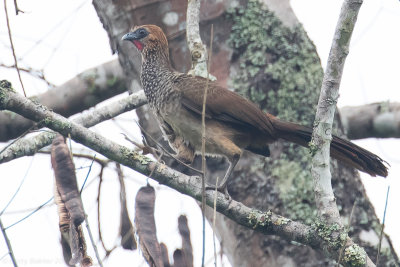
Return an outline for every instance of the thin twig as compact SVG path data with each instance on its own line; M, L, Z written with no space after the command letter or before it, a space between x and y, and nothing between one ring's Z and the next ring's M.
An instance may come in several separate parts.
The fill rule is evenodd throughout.
M29 208L18 210L9 211L5 211L4 214L8 215L13 214L18 214L22 213L31 212L37 209L39 207L35 207L33 208ZM93 179L88 183L87 184L85 188L82 188L85 190L94 183L95 179ZM54 204L56 204L53 202L48 205L45 203L40 206L44 206L42 208L42 209L45 208L50 207Z
M107 166L111 161L107 159L104 159L104 160L93 156L93 155L78 153L72 153L72 155L75 159L75 157L80 158L93 160L101 166ZM46 150L42 150L37 152L39 154L49 154L52 152L47 150ZM90 164L89 166L85 166L84 168L90 168ZM76 168L76 170L78 169L80 168Z
M4 228L1 218L0 219L0 227L8 249L8 254L9 254L14 266L15 267L19 266L18 265L15 258L10 241L8 238L6 231L6 228Z
M107 258L111 253L113 249L107 249L104 242L101 229L101 222L100 217L101 219L100 210L100 205L101 193L101 189L103 181L103 174L104 168L102 167L98 176L99 178L98 190L97 195L97 217L98 233L100 242L102 246L105 251L105 258Z
M96 257L100 266L103 267L103 265L102 261L98 252L98 250L93 237L88 220L87 216L86 214L85 219L86 226L91 242L91 243L95 252Z
M376 265L377 267L379 263L380 253L382 241L384 231L385 223L386 213L387 209L388 199L390 188L390 184L387 189L386 199L385 204L384 213L382 221L382 225L381 228L379 241L377 253L376 260Z
M128 137L126 133L120 133L124 136L125 140L131 143L135 146L142 150L144 149L144 145L143 145ZM131 119L130 120L131 122Z
M145 143L145 140L143 140L143 143L145 144L141 144L130 138L124 133L121 133L127 141L131 143L138 148L134 150L137 151L141 151L143 155L145 155L149 154L149 153L155 157L157 157L159 152L157 149L151 147ZM143 136L142 136L143 138L145 137Z
M172 154L166 149L150 135L138 122L137 124L140 128L142 132L146 135L146 137L150 138L158 147L162 149L165 154L169 156L181 164L193 171L201 175L204 173L201 171L196 169L185 163L176 157Z
M92 161L89 167L89 169L84 181L81 187L80 191L80 195L81 195L85 185L89 176L89 175L91 172L92 167L94 162L96 158L96 154L95 154L92 159ZM103 171L104 166L102 165L101 167Z
M127 213L128 212L127 208L126 195L126 191L124 179L125 179L120 163L116 163L116 168L119 181L121 189L120 197L121 203L121 213L123 208L124 205ZM134 238L135 227L130 222L130 227L128 231L122 236L121 237L120 243L121 245L125 244L125 243L130 236ZM128 220L130 221L129 214L125 214L128 216ZM112 250L116 248L116 244ZM121 225L121 230L122 228L122 223ZM122 231L119 232L122 233ZM136 244L136 239L135 242Z
M225 266L224 265L223 258L223 242L221 239L220 244L220 255L221 267Z
M209 82L210 60L212 52L213 30L213 23L211 26L210 50L210 55L206 63L207 65L207 73L206 86L204 89L203 101L202 112L202 143L201 147L202 165L202 199L203 233L203 243L202 266L204 266L205 248L205 209L206 205L205 200L205 190L206 168L205 148L206 136L206 130L205 119L206 105Z
M34 77L43 81L50 87L55 87L55 85L48 81L45 76L43 70L36 70L30 67L24 68L19 67L19 70L28 74ZM0 67L5 67L3 68L12 69L17 67L14 65L6 65L2 63L0 63Z
M0 217L5 212L8 207L12 202L20 190L20 189L24 183L26 178L27 177L30 170L31 169L34 158L33 156L32 159L27 169L23 178L20 183L20 184L15 192L6 205L0 213Z
M103 264L99 254L98 251L97 247L92 234L89 223L87 214L85 212L85 222L86 226L91 242L93 249L94 249L97 260L100 266L103 267ZM90 167L87 174L86 178L87 180L87 178L91 172L91 167ZM81 192L82 192L84 184L83 186L82 184ZM94 161L94 159L93 158L92 165ZM101 170L103 170L103 165ZM82 208L84 209L83 205Z
M54 57L54 56L59 50L62 46L62 44L66 38L67 38L69 33L74 27L72 27L75 22L76 17L77 17L79 13L78 11L74 13L70 18L69 24L66 29L58 40L56 44L55 45L49 53L48 57L46 61L42 66L43 69L47 67ZM83 2L86 3L86 1Z
M7 6L6 0L4 0L4 8L6 17L8 32L11 48L13 55L15 67L17 71L20 83L25 97L26 97L26 94L24 86L22 80L19 68L18 67L18 61L16 55L14 46L12 38L11 29L9 21Z
M216 205L217 201L218 185L219 179L218 175L216 179L215 192L214 199L213 216L213 237L214 255L214 263L215 267L217 267L217 258L216 243L215 232L216 214Z
M20 10L17 4L17 0L14 0L14 3L16 15L18 15L19 12L24 13L24 11Z
M0 261L8 255L9 255L9 252L6 253L2 256L0 257Z
M24 58L29 54L34 51L37 46L46 40L47 40L50 35L54 32L59 30L63 24L81 9L81 8L88 2L84 0L73 10L69 13L64 16L59 22L52 24L52 28L43 35L40 36L34 44L30 47L26 51L22 56L22 58Z
M52 201L54 197L51 197L51 198L39 206L37 208L27 215L19 220L6 227L5 230L6 230L16 225L25 220L34 214L47 204L51 201Z
M134 136L134 134L130 134L131 130L130 132L130 127L129 125L129 130L127 130L124 126L119 123L119 122L121 118L117 118L115 117L110 120L115 124L113 125L117 126L120 130L124 131L120 134L125 134L123 135L127 136L129 135ZM129 122L132 123L132 118L129 118Z

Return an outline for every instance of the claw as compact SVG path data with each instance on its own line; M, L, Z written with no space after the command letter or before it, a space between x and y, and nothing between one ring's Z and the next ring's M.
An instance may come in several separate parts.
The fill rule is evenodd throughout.
M216 187L215 185L207 185L205 188L205 190L211 190L215 191L216 190L224 194L226 199L229 200L231 199L231 195L230 197L227 187L226 183L225 185L221 185Z

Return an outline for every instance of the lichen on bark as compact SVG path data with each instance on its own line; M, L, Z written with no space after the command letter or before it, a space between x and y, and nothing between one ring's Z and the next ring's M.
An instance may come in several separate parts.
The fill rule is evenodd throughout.
M15 91L12 87L11 83L6 80L1 80L0 83L0 87L3 89L11 91ZM4 105L3 101L4 102L6 98L6 96L2 91L1 89L0 91L0 110L2 109L2 105Z
M238 65L237 71L232 79L232 87L238 92L259 105L262 109L271 113L284 120L291 121L310 126L314 118L314 111L318 98L323 73L319 59L315 51L315 47L300 26L290 29L283 25L279 19L261 3L255 0L250 0L246 7L241 6L228 10L228 16L233 22L229 43L234 50L233 59ZM310 223L315 219L316 214L308 161L310 160L309 152L305 149L291 144L283 143L278 145L285 151L279 154L277 159L265 159L266 173L275 178L275 182L281 192L280 196L285 205L285 214L293 219L299 220Z
M280 117L284 120L293 120L300 123L310 125L314 118L314 108L317 102L323 73L319 59L315 51L315 46L307 37L303 29L298 26L293 29L286 28L277 17L262 4L255 0L250 0L246 7L238 7L228 11L228 15L233 21L231 36L229 42L235 51L233 56L240 56L239 63L239 71L233 79L233 87L239 92L258 104L265 110Z

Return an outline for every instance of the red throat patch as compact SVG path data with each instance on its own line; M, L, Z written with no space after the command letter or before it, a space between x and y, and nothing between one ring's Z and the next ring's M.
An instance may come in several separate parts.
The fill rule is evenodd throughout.
M136 40L133 40L134 45L136 46L138 50L142 51L143 49L143 45L140 41Z

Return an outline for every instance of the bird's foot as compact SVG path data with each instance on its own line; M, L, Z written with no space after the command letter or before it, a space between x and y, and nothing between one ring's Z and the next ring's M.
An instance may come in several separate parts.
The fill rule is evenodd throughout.
M227 187L227 185L222 185L218 186L212 185L207 185L205 188L205 190L211 190L215 191L216 190L224 194L226 199L229 200L231 199L231 195L230 197Z

